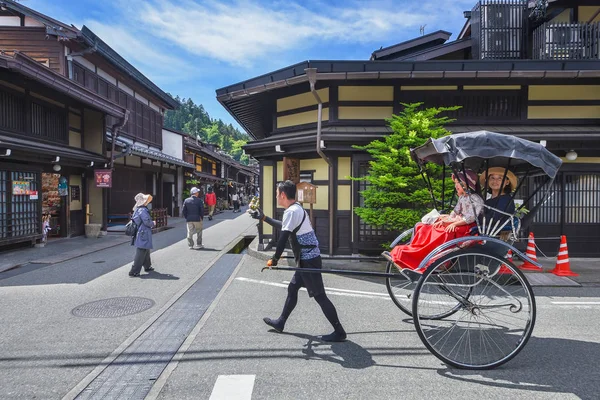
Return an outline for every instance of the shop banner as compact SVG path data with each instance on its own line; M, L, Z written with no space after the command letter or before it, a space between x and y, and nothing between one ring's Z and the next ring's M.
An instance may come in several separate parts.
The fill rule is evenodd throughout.
M96 187L101 188L111 188L112 186L112 170L95 170L94 173L95 173L95 177Z
M31 195L32 191L30 186L31 182L29 181L13 181L12 184L12 194L15 195Z

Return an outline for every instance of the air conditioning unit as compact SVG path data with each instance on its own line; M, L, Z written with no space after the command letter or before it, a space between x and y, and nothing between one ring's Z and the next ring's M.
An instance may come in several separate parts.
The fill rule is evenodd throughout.
M566 25L551 25L546 27L545 32L546 45L545 48L546 58L553 59L563 59L580 58L585 50L581 40L581 32L577 25L564 24Z
M550 26L546 28L546 39L549 44L553 44L561 47L569 46L573 47L580 42L580 30L576 28L576 25L561 25L559 26Z
M519 31L511 30L488 30L483 32L481 47L481 59L510 59L519 58L522 46L521 39L521 34Z
M525 21L524 16L525 7L523 2L517 2L505 1L507 2L489 4L483 3L480 9L481 16L480 35L481 46L480 47L480 59L511 59L520 58L523 46L523 30Z

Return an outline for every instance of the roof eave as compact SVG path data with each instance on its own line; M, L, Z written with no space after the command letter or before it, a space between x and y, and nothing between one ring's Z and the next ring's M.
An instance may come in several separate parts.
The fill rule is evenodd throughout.
M113 65L139 83L151 93L160 99L171 109L179 108L179 103L156 85L149 79L128 62L100 38L86 26L84 25L80 33L80 36L88 46L95 48L98 53Z
M33 80L41 83L54 89L91 107L102 111L112 116L119 118L124 118L126 110L106 99L105 99L70 80L64 76L53 71L20 52L16 51L13 57L4 56L0 56L0 67L2 67L21 74Z

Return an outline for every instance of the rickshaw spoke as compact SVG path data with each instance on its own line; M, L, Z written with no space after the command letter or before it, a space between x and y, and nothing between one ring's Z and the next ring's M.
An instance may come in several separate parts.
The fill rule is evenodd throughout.
M493 368L507 361L518 353L530 337L535 319L535 305L531 288L522 273L509 262L497 256L470 248L454 252L438 260L428 268L417 285L413 299L413 311L415 326L423 342L438 358L455 367L476 369ZM445 319L424 321L419 315L439 313L449 303L455 302L460 310L451 320ZM508 279L494 272L503 265L510 271ZM453 268L446 268L447 263L452 264Z

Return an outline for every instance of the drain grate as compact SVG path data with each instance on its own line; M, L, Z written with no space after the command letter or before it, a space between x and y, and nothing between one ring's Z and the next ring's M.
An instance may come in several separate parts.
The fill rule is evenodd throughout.
M77 317L90 318L112 318L130 315L142 312L149 309L155 305L154 301L148 298L136 297L120 297L114 298L105 299L88 303L76 307L70 312Z

